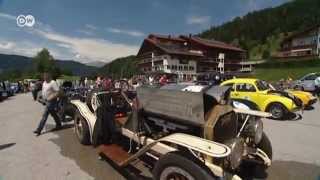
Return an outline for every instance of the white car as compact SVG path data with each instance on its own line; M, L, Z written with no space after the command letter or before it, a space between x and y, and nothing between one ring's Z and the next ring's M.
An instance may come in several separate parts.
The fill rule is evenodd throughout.
M317 90L317 88L320 88L320 87L317 87L316 83L315 85L315 81L319 76L320 78L320 73L309 73L298 80L294 82L293 87L295 89L297 89L305 91L313 92Z

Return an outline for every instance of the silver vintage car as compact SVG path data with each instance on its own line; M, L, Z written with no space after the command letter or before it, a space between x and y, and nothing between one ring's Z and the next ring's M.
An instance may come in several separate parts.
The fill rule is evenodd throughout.
M315 82L315 81L319 76L320 78L320 73L310 73L306 75L299 79L293 83L293 88L296 89L302 90L304 91L315 92L317 89L318 88Z

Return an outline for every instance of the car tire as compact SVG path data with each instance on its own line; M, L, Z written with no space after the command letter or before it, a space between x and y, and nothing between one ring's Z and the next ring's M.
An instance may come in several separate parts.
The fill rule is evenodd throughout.
M90 138L90 134L89 127L86 120L83 117L78 110L77 110L74 116L74 121L75 133L80 143L84 145L90 145L91 143Z
M275 119L279 120L283 120L285 115L287 112L286 107L285 107L280 103L273 103L269 105L268 112L272 114L272 118Z
M267 154L270 160L272 160L273 155L271 142L269 138L268 137L265 132L263 132L261 141L257 144L257 147L263 151Z
M153 173L153 179L158 180L180 179L197 180L215 180L217 179L209 170L203 163L199 162L199 160L193 156L186 153L184 153L176 151L177 152L171 152L164 155L160 157L159 161L156 163L152 173Z
M92 91L88 93L85 99L85 101L87 105L91 112L94 112L94 110L92 106L91 99L92 101L92 97L95 92L96 91Z

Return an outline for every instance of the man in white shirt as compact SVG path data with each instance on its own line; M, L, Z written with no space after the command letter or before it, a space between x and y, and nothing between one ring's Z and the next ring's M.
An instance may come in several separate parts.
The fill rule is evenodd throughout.
M57 98L59 93L59 89L58 85L56 81L52 80L51 75L48 73L44 73L43 76L44 81L42 87L42 96L46 103L45 110L44 110L42 118L39 124L37 129L33 132L38 136L40 135L42 130L44 127L46 122L49 115L49 114L53 117L54 121L55 119L56 127L54 130L62 129L60 128L62 127L61 122L57 114L55 109L57 105Z

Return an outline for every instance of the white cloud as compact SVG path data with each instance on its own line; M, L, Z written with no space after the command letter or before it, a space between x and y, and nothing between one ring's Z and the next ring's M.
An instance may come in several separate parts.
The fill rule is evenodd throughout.
M50 31L35 30L36 33L42 37L48 39L46 40L54 41L58 46L63 47L69 49L74 56L76 58L84 62L93 61L97 61L97 60L106 62L114 59L120 57L136 54L139 47L130 45L115 43L109 41L104 39L90 38L83 38L68 36L58 33Z
M86 24L85 27L88 29L92 30L96 30L99 29L95 26L90 24Z
M5 42L1 43L0 41L0 49L12 49L13 48L15 44L12 42Z
M16 20L16 17L12 15L3 13L0 13L0 18L3 18L11 20Z
M74 59L83 62L88 62L101 61L108 62L116 58L136 54L139 48L138 46L111 42L111 41L101 38L81 37L71 36L60 33L55 32L53 28L49 25L36 20L36 25L31 28L23 28L23 31L30 33L31 36L37 36L42 38L45 40L42 44L38 43L34 43L31 37L27 40L13 40L11 39L7 41L0 39L0 53L11 54L15 54L27 56L31 57L36 55L42 48L48 48L51 54L57 59ZM97 27L89 24L86 24L84 29L77 31L88 34L94 34L94 31L98 29ZM13 16L8 14L0 13L0 18L4 18L14 20L17 18ZM140 36L143 34L139 32L124 31L120 33L128 33L133 36ZM43 47L44 43L46 47Z
M107 28L107 31L112 32L110 33L123 34L136 37L141 37L146 35L142 32L133 30L127 30L115 28Z
M82 29L76 31L86 35L90 36L94 34L92 31L84 30L80 30Z
M37 52L38 52L43 48L38 45L27 41L18 41L20 42L12 41L0 40L0 53L9 54L14 54L26 56L31 57L35 56ZM59 57L60 55L58 52L52 49L49 49L50 53L55 57Z
M211 20L210 16L190 16L186 18L186 23L190 25L206 25L210 23L210 18Z

